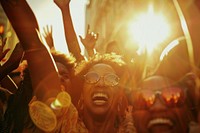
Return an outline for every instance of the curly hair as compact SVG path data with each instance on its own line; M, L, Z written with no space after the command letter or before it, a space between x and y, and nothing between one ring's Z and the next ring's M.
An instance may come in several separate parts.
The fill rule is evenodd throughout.
M63 64L65 67L66 65L66 68L70 70L74 68L76 64L76 60L74 56L71 54L69 56L65 54L55 50L51 50L51 54L55 62L59 62Z
M121 81L122 81L126 70L126 63L122 60L122 56L118 55L114 53L101 54L97 53L97 54L87 60L81 62L76 66L75 71L76 76L80 79L79 84L75 84L80 86L75 88L79 89L78 90L77 92L81 95L83 89L83 85L84 81L82 77L95 65L101 63L109 65L113 68L117 75L122 79ZM110 106L110 112L107 113L109 114L106 119L110 120L113 116L114 114L115 120L114 124L115 128L119 128L120 125L124 115L125 115L125 110L128 104L128 102L124 93L124 87L123 83L120 83L118 93L117 93L113 103L115 103ZM80 97L79 102L77 108L79 113L79 117L82 119L84 119L83 108L85 106L81 106L85 103L82 102L84 98L82 97ZM106 130L108 127L106 125L100 130ZM115 111L117 106L119 110Z
M96 64L100 63L104 63L109 65L113 67L112 68L116 71L118 76L121 76L123 73L124 67L125 69L126 63L122 60L122 56L120 55L118 55L114 53L100 54L98 53L96 54L92 57L87 60L84 60L78 64L77 65L75 69L75 75L81 76L82 75L86 74L89 69Z

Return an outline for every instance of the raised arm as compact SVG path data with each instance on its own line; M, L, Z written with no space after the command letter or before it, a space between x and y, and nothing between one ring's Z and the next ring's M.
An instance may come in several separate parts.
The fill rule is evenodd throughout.
M64 26L64 28L66 40L68 47L69 51L76 57L77 61L83 60L84 59L82 55L81 56L81 51L77 38L73 25L70 13L70 0L54 0L55 4L59 7L62 13L63 20Z
M0 0L1 3L3 8L13 27L21 43L25 52L25 58L27 59L28 63L28 67L30 71L33 89L34 89L34 93L38 98L39 100L44 101L49 98L51 97L55 97L58 93L59 90L60 92L60 83L56 69L51 57L45 46L43 45L38 36L36 30L38 29L38 25L35 17L31 9L28 4L25 0Z

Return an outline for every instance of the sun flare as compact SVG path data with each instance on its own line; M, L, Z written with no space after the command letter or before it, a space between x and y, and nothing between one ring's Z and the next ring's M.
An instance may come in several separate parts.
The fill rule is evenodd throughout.
M164 41L168 37L170 32L170 28L169 24L166 19L164 15L160 13L155 13L152 5L150 5L147 13L138 15L131 23L129 26L130 33L134 42L139 45L139 51L144 51L142 50L146 49L148 53L152 53L153 49L159 44Z

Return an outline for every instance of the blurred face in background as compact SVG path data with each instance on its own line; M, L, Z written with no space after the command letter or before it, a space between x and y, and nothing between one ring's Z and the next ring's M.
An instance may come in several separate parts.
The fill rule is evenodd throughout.
M70 71L66 68L66 66L59 62L56 62L56 65L58 69L59 75L60 80L62 85L65 87L66 91L68 91L71 87L70 75Z

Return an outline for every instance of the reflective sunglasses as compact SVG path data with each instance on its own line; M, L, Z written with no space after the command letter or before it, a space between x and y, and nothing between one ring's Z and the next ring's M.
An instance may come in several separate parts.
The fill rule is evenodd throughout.
M154 90L143 89L138 91L133 94L133 105L135 108L136 109L147 109L151 107L155 102L156 98L159 98L162 103L169 107L174 107L181 106L185 101L185 93L183 88L177 87L169 87L167 88L163 88L162 90L158 90L152 91Z
M103 80L106 86L114 86L118 85L119 81L120 78L116 75L111 73L109 74L103 75L105 76L100 76L100 75L94 72L90 72L84 75L84 77L86 82L90 84L94 84L98 82L102 77L103 79Z

